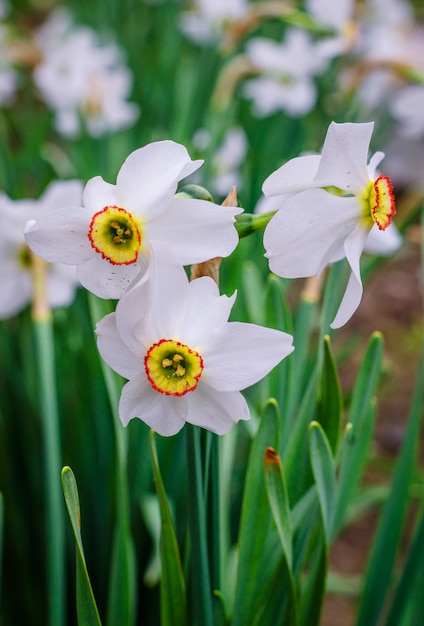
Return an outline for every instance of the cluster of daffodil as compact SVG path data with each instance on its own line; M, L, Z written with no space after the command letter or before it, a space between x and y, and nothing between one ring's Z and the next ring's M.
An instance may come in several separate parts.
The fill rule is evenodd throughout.
M227 321L236 296L219 295L218 286L209 275L189 281L183 267L230 255L239 243L236 222L243 209L219 205L207 200L176 194L178 183L201 166L202 161L192 161L185 147L171 141L160 141L136 150L126 160L119 172L115 186L98 177L91 179L84 189L82 206L62 206L27 224L24 237L32 251L49 262L75 265L82 285L101 298L119 299L115 312L102 319L97 326L98 346L103 359L128 381L121 394L119 413L124 426L136 416L162 435L174 435L188 422L221 434L228 432L234 422L249 418L249 408L240 391L256 383L293 350L290 334L254 324ZM390 178L375 172L384 155L378 152L367 162L373 124L331 123L320 155L306 155L290 160L267 178L263 185L264 194L281 196L278 210L267 215L263 242L271 270L286 279L319 275L327 265L346 257L352 272L332 327L341 327L352 315L361 301L360 256L373 225L384 233L396 211Z

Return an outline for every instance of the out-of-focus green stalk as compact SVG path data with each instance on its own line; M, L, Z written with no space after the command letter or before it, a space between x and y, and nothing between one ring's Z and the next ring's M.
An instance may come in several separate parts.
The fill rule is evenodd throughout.
M191 596L192 624L198 626L214 626L213 614L210 573L209 566L207 536L207 524L205 504L205 496L203 488L203 478L200 439L200 429L187 423L186 431L187 443L187 456L189 505L190 554L191 573L190 584Z
M3 495L0 491L0 598L1 600L2 580L2 572L3 552L3 540L4 518L4 502Z
M130 524L130 511L127 466L127 435L119 419L118 410L120 391L118 377L104 361L100 359L101 366L112 411L116 450L116 512L117 518L112 558L112 571L110 587L107 624L114 624L119 618L119 623L123 626L129 626L134 622L135 604L135 590L134 586L135 564L133 557L132 538ZM93 326L105 315L111 311L105 308L111 305L90 293L88 294L90 313Z
M54 355L54 340L51 313L47 298L46 287L47 264L41 259L33 254L32 259L33 283L33 297L32 316L35 339L39 394L40 402L44 458L46 525L47 574L48 578L47 587L47 600L48 614L47 623L51 626L61 626L64 622L65 586L64 508L61 485L61 452L59 418L57 403Z

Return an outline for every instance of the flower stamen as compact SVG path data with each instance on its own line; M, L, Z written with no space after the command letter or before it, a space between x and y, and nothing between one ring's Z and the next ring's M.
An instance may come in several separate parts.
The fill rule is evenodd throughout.
M167 395L182 396L195 389L203 371L203 360L199 353L178 341L162 339L150 347L145 356L144 360L146 375L153 388L160 393Z
M93 216L90 225L88 236L92 247L111 263L117 265L123 264L128 265L137 261L139 251L142 241L142 237L141 226L138 220L130 213L121 207L113 206L107 206Z

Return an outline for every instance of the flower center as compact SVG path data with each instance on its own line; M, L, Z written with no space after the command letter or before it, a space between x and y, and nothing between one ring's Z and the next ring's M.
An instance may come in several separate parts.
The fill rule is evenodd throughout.
M389 226L396 211L392 184L390 179L386 176L381 175L374 181L370 181L366 188L362 197L361 197L363 209L363 219L370 228L375 222L380 230L384 230Z
M142 242L141 226L136 218L124 209L116 206L108 206L103 209L94 215L91 221L88 236L92 246L95 250L101 254L103 258L116 265L128 265L137 261L139 249Z
M152 345L147 352L144 360L146 375L152 386L155 390L165 395L182 396L196 388L198 381L202 374L203 368L203 359L198 353L187 346L177 341L162 339L160 341Z

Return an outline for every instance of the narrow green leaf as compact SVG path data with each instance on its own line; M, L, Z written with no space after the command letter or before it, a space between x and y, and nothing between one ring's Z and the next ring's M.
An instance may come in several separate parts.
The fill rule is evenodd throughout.
M383 352L383 341L380 333L374 333L371 337L358 374L354 389L348 418L349 428L344 437L338 457L340 463L337 490L337 499L334 526L335 533L339 530L343 523L347 507L353 496L362 473L363 467L367 457L367 452L373 429L375 417L375 403L373 399L380 375Z
M290 570L292 566L292 529L290 509L288 498L287 489L280 457L273 447L268 447L265 451L264 461L265 479L265 483L268 497L285 557Z
M311 377L308 385L304 393L301 404L291 431L286 442L282 442L283 453L281 454L284 465L287 485L290 502L293 507L313 483L313 479L310 464L307 439L308 437L308 428L311 421L315 418L316 406L316 373Z
M252 616L257 610L263 590L268 588L281 559L282 555L279 538L273 529L273 521L266 492L263 468L263 457L265 449L270 446L277 449L278 437L278 406L275 400L270 400L267 405L261 418L258 431L253 441L247 468L238 541L239 556L234 607L233 626L251 626Z
M281 460L277 452L273 448L268 447L265 452L264 460L265 478L265 484L270 505L274 520L281 543L281 545L287 570L286 574L288 579L285 589L287 590L287 611L285 615L286 621L294 626L298 623L298 610L296 590L292 569L292 528L290 508L285 480Z
M201 442L200 438L201 434L199 427L187 424L186 431L187 465L188 475L188 509L190 541L189 572L189 586L190 590L192 619L195 624L202 624L202 626L213 626L213 612L210 564L208 548L208 520L206 510L206 501L204 489L205 478L203 468Z
M412 404L408 420L408 425L403 446L395 468L392 489L383 509L369 559L369 563L365 579L357 623L358 626L372 626L378 623L389 588L394 565L401 537L409 496L409 487L416 459L420 422L423 406L424 384L424 357L422 357L417 377Z
M2 492L0 492L0 598L1 600L2 580L2 576L3 556L3 544L4 522L4 500Z
M108 599L107 612L107 625L112 626L118 623L124 626L132 626L135 618L135 570L136 566L135 561L134 546L129 526L125 517L122 513L117 515L117 519L113 537Z
M80 524L81 519L78 492L74 474L70 467L64 467L62 471L62 483L65 500L74 535L76 542L76 552L77 556L76 565L76 573L77 615L79 626L101 626L101 623L91 585L86 565L81 535Z
M309 433L310 455L312 468L317 488L326 540L327 546L330 543L335 510L336 494L336 487L335 466L329 442L321 425L317 422L311 422L309 429Z
M155 483L159 502L161 521L160 553L161 557L161 584L160 591L161 613L161 626L185 626L187 622L187 604L185 583L179 550L172 518L159 466L153 431L151 431L149 440Z
M424 614L424 597L422 592L424 575L424 511L423 509L414 538L409 550L406 562L404 566L400 580L399 580L385 626L397 626L403 623L408 604L413 606L414 614L414 623L419 624Z
M337 370L334 357L332 353L329 335L324 337L323 361L321 377L318 394L317 421L321 424L326 434L332 450L333 454L335 454L339 445L343 413L343 398Z
M319 626L321 619L321 612L326 586L326 580L328 568L328 550L325 544L326 540L324 535L316 540L316 547L308 563L308 574L303 586L301 596L302 600L300 604L300 623L304 626Z
M242 275L243 293L245 300L249 321L258 324L264 325L265 323L263 300L263 279L259 269L255 263L250 261L244 263L242 270Z

